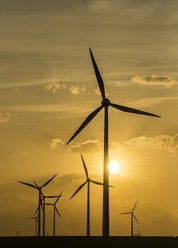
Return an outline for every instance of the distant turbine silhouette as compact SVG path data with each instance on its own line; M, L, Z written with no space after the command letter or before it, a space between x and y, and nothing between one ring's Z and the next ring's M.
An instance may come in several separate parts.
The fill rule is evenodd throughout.
M33 219L35 222L35 236L37 236L37 226L38 220L38 216L34 216L32 217L28 217L28 219Z
M55 216L56 212L61 219L61 216L56 206L57 203L60 197L62 197L62 193L61 191L60 195L59 195L54 203L45 203L45 205L49 205L53 206L53 236L55 236L55 223L56 225Z
M51 196L47 196L42 193L44 192L41 192L42 196L42 203L43 217L43 236L45 236L45 207L46 203L45 205L46 198L57 198L58 196L59 195L55 196L57 195L53 196L55 195ZM38 212L38 207L37 210Z
M104 184L96 181L91 180L88 175L88 171L83 157L81 153L81 157L83 164L84 169L85 171L86 177L86 181L82 184L80 186L70 198L71 199L83 188L86 183L87 185L87 236L90 236L90 182L98 185L102 185Z
M130 214L131 216L131 236L135 235L134 234L133 231L133 219L135 219L138 224L139 224L139 223L136 217L135 218L134 212L137 202L134 204L134 206L131 212L127 212L121 213L119 214Z
M36 191L37 189L39 193L39 197L38 210L38 236L42 235L41 234L41 207L42 201L41 203L42 188L44 187L58 175L56 174L41 186L39 187L36 183L35 181L33 186L33 184L25 183L27 182L17 181L20 183L25 185L36 189Z
M110 102L110 100L105 97L105 90L103 81L96 63L94 57L90 48L89 47L90 53L90 54L98 84L102 98L101 106L99 107L90 114L84 121L67 143L68 144L81 132L100 111L103 107L105 111L104 124L104 162L103 179L104 183L103 190L103 236L109 236L109 190L108 186L109 184L108 159L108 107L110 106L122 111L130 113L145 115L149 116L160 117L160 116L146 112L116 104Z

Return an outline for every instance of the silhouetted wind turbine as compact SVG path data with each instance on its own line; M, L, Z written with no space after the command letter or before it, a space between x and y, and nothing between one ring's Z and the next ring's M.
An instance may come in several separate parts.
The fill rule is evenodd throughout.
M110 106L122 111L130 113L145 115L149 116L160 117L160 116L146 112L120 105L115 104L110 102L110 100L105 97L105 90L103 81L96 63L94 57L90 48L89 47L90 53L90 54L98 84L101 93L102 99L101 106L99 107L90 114L84 121L67 143L68 144L79 134L100 111L103 107L105 111L104 124L104 162L103 179L104 183L103 190L103 236L109 236L109 189L108 187L109 183L108 162L108 111L108 107Z
M62 193L61 191L60 195L59 195L54 203L45 203L45 205L49 205L53 206L53 236L55 236L55 222L56 224L55 219L55 217L56 211L58 215L61 219L61 216L56 206L57 203L60 197L62 197Z
M45 205L46 201L45 203L46 199L47 198L58 198L58 195L56 196L57 195L53 196L55 195L51 196L47 196L43 194L43 192L41 192L42 194L42 203L43 217L43 236L45 236L45 207L46 203Z
M20 183L25 185L36 189L36 191L37 189L39 193L39 197L38 212L38 236L42 235L41 234L41 207L40 209L41 205L41 197L42 191L41 191L43 187L44 187L51 181L55 178L57 174L56 174L41 186L39 187L36 183L35 181L33 186L33 184L25 183L27 182L17 181Z
M37 226L38 220L38 216L34 216L32 217L28 217L28 219L32 219L35 220L35 236L37 236Z
M131 236L135 235L133 233L133 220L134 218L139 225L139 223L137 219L134 214L134 212L137 202L134 204L134 206L131 212L119 213L122 214L130 214L131 216Z
M85 171L86 177L86 181L82 184L80 186L70 198L71 199L83 188L86 183L87 185L87 236L90 236L90 182L98 185L102 185L104 184L96 181L91 180L88 175L88 171L83 157L81 153L81 157L83 164L84 169Z

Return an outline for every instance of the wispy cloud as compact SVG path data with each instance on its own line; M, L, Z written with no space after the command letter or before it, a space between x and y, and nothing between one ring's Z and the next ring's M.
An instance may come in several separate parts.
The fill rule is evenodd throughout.
M166 75L153 75L149 76L137 76L132 78L132 81L135 83L142 85L154 86L156 85L163 86L169 88L170 88L174 85L177 85L178 83L177 81L173 80L170 76Z
M134 149L132 148L139 150L145 150L147 149L152 150L155 152L167 151L168 152L172 155L174 156L175 154L178 150L178 134L173 135L173 136L165 134L161 135L153 137L148 137L144 136L134 137L133 139L129 140L124 143L125 148L129 148Z
M60 83L60 81L56 79L53 79L52 82L48 83L50 84L45 85L45 89L48 91L53 93L53 94L57 92L59 90L65 89L66 88L66 84L62 83Z
M50 143L49 144L50 148L53 150L57 149L59 146L60 145L64 145L64 143L61 139L57 138L56 139L52 139Z
M115 86L120 87L124 87L137 84L145 86L163 86L167 88L170 88L175 85L178 85L178 82L169 76L167 75L157 75L141 76L139 75L134 77L129 81L119 81L115 82Z
M103 143L97 140L86 140L86 141L79 143L75 144L77 145L72 145L70 148L70 149L72 152L89 153L94 153L102 151L103 147ZM116 143L110 143L109 145L111 149L116 149L118 148L118 144Z
M85 92L86 91L86 87L84 86L85 87L71 86L70 88L70 92L75 95L79 95L81 92Z
M93 152L99 152L101 150L102 144L102 143L97 140L89 140L79 143L75 144L77 145L72 145L70 148L72 152L88 153Z
M134 84L132 83L134 82L125 82L117 81L116 83L115 81L115 86L120 87L124 87L130 85Z
M159 104L165 101L176 100L178 100L178 96L172 96L168 97L164 97L150 98L144 98L136 101L130 102L127 104L129 105L143 107L147 107L147 106Z

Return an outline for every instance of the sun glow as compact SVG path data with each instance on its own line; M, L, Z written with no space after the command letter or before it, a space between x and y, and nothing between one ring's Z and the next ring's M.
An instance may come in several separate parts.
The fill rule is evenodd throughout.
M114 161L110 161L109 164L109 172L112 173L117 173L119 169L119 165L118 162Z

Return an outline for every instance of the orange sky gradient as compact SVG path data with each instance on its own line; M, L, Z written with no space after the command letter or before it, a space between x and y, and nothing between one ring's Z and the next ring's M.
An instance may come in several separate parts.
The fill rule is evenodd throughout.
M134 213L141 224L134 223L134 232L143 235L178 235L178 119L176 106L178 105L178 18L177 13L178 3L174 0L153 0L147 1L133 0L63 0L59 1L55 0L25 0L7 1L0 0L0 27L1 31L0 48L0 154L1 161L0 172L0 236L15 235L17 230L23 235L34 235L34 222L26 218L34 215L39 197L36 191L17 183L18 179L32 184L34 179L39 185L56 173L59 175L43 191L47 194L57 194L63 191L63 196L57 205L62 218L56 220L56 235L86 235L86 188L82 189L70 202L69 199L76 189L85 179L80 153L83 154L90 175L93 180L102 181L103 159L103 132L104 128L103 111L66 147L66 143L86 117L95 109L100 106L101 100L88 48L91 47L103 79L108 97L112 102L160 115L162 119L125 113L109 108L109 161L117 161L120 167L117 173L110 174L110 184L116 187L110 189L110 235L130 235L130 217L119 213L131 210L135 202L139 201ZM91 235L102 235L102 186L91 185ZM48 235L52 235L52 209L48 208L46 215L47 220L46 231Z

